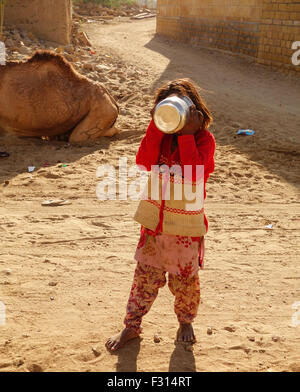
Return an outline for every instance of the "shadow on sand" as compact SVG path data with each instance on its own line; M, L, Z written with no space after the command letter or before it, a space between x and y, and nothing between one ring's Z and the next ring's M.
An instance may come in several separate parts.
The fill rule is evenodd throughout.
M45 141L40 138L21 138L11 135L0 135L0 151L5 151L9 153L8 157L0 158L0 185L20 174L28 174L28 166L35 166L35 172L44 167L53 168L63 164L71 164L86 156L98 151L104 151L109 149L111 142L120 141L124 141L128 144L135 143L141 139L143 132L135 130L125 130L113 137L103 137L89 145L71 145L65 141Z
M169 372L196 372L196 368L195 359L193 352L194 351L187 351L185 345L180 343L175 343L175 347L170 359L169 368Z
M142 339L143 338L138 337L134 339L126 343L127 344L116 352L111 352L111 351L107 349L107 350L110 354L118 357L118 361L116 365L116 372L137 372L137 358L140 351L140 346Z
M115 353L107 349L110 354L119 357L116 365L116 372L137 372L137 360L140 349L142 338L138 337L126 343L127 344ZM185 345L180 343L175 343L175 347L170 359L169 367L168 372L196 372L196 366L193 351L187 351ZM151 370L155 373L155 368Z

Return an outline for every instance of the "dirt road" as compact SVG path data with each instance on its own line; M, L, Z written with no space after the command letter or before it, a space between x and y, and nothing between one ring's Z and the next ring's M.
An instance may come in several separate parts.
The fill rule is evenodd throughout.
M300 140L300 82L238 57L214 51L176 43L155 36L155 19L102 25L93 22L84 26L98 53L105 53L114 71L103 74L102 80L120 102L121 112L119 123L122 132L113 139L104 139L91 147L66 146L62 143L8 138L1 139L4 150L9 150L12 157L1 161L1 182L9 179L9 185L1 187L0 225L1 235L0 266L0 299L6 306L6 324L0 327L0 370L99 371L261 371L273 370L299 371L299 324L295 307L300 300L299 272L300 204L299 194ZM140 230L132 218L137 203L132 200L99 201L96 196L96 169L101 164L118 165L118 157L128 157L128 165L133 164L137 149L148 122L153 90L164 80L181 76L191 77L203 88L202 93L212 110L215 120L211 130L215 135L217 144L215 173L211 176L207 189L206 213L209 220L209 231L206 241L206 268L200 272L201 290L201 304L195 327L198 340L193 351L187 351L183 345L173 345L177 327L173 306L173 299L167 288L163 288L151 311L145 318L143 338L131 342L118 353L111 356L104 347L106 338L121 328L135 265L133 257ZM72 205L57 207L41 207L41 201L52 198L66 198L72 200ZM235 132L241 128L255 129L255 136L238 137ZM25 173L29 164L36 167L34 174ZM157 332L161 338L161 343L154 343L153 337ZM57 165L57 161L67 162L68 166ZM209 326L213 334L207 333ZM273 224L272 229L264 227Z

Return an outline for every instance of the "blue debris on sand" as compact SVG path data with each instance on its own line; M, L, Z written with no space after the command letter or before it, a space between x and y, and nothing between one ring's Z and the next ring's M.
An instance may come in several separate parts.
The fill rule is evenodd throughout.
M237 131L237 135L254 135L255 131L253 130L247 129L245 130L239 130Z

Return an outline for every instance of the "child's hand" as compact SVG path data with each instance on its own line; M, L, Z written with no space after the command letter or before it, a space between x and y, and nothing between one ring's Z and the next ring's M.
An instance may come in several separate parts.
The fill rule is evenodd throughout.
M194 135L198 130L202 128L203 120L203 116L201 112L197 110L195 106L193 106L190 111L189 121L178 133L178 135Z

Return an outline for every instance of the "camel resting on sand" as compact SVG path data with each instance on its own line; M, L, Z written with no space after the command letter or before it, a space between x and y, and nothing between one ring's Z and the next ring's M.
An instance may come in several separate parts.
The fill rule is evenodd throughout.
M46 51L38 51L25 62L9 62L5 65L0 67L0 128L8 132L13 132L19 136L36 137L47 136L51 137L69 133L69 142L80 143L97 139L102 136L112 136L119 132L114 126L119 113L119 109L117 103L101 83L94 82L76 72L70 63L65 60L61 55Z

